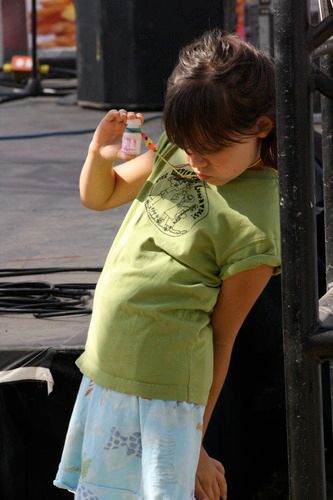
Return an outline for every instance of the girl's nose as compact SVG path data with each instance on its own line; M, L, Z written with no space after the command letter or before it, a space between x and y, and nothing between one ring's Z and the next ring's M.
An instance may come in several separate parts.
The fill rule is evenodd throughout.
M188 163L192 166L190 167L199 168L203 168L207 166L208 165L208 161L205 158L198 154L197 153L187 152L188 158Z

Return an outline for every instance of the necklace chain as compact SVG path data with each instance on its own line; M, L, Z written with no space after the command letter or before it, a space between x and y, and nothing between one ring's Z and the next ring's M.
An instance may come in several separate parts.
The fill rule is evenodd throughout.
M186 169L187 165L191 168L189 164L178 165L177 167L170 162L169 160L159 153L156 146L153 142L145 132L140 132L144 140L146 147L151 150L163 161L170 166L173 171L177 173L181 178L188 179L193 179L198 178L194 172L188 174L184 173L179 170L182 167ZM255 168L263 164L263 162L260 155L252 164L247 167L247 169Z

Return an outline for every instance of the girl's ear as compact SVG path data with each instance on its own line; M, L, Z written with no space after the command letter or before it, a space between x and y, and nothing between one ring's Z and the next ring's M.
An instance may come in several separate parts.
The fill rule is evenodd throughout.
M256 134L258 138L265 138L270 133L274 126L274 124L272 120L267 116L262 116L257 120L256 124L257 130L257 134Z

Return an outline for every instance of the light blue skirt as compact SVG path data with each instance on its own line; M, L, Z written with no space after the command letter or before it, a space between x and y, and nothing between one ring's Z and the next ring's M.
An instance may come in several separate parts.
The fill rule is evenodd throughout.
M155 500L194 500L194 484L202 437L203 406L185 402L143 399L139 397L119 393L99 386L87 378L83 377L69 426L62 457L54 484L58 487L67 489L75 493L75 500L132 500L136 499Z

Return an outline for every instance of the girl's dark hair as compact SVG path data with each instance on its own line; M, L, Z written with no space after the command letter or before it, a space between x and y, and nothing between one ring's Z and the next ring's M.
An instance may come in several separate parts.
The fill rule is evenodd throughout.
M255 134L254 128L259 117L267 116L275 123L275 89L274 66L270 58L250 44L239 39L237 35L226 33L216 29L205 33L199 38L181 50L178 63L169 78L166 92L163 119L167 135L172 142L184 149L189 149L202 154L214 152L233 143L241 141ZM267 137L262 140L261 157L265 164L276 166L276 140L274 127Z

